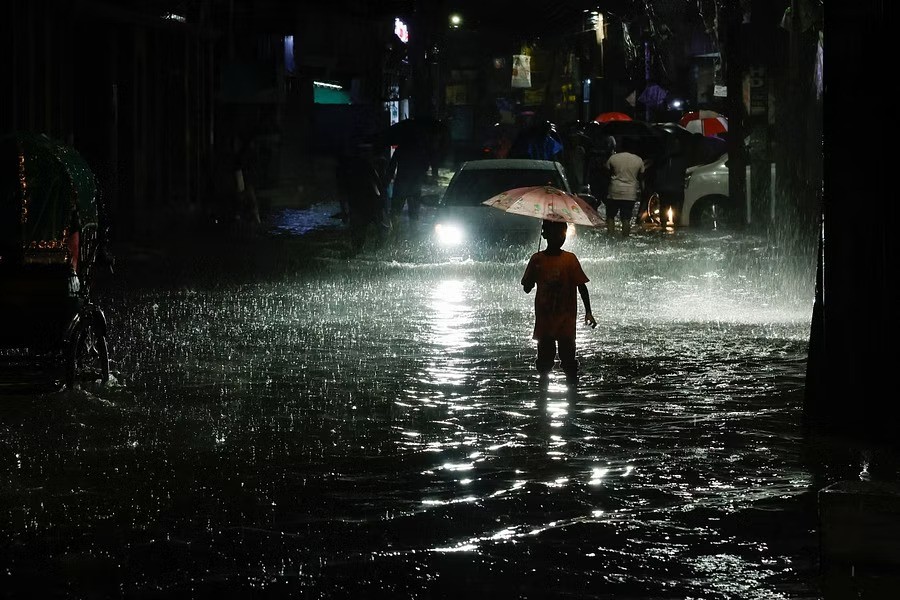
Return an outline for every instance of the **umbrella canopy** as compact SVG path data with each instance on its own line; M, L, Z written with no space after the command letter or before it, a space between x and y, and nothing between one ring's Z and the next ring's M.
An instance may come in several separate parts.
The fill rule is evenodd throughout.
M650 123L638 120L628 121L611 121L599 124L591 133L595 139L604 136L612 136L616 143L615 147L617 151L621 151L627 147L631 147L631 151L646 159L658 160L665 150L665 134Z
M444 132L445 126L440 120L429 117L416 117L399 121L381 132L377 137L376 142L385 145L395 146L404 145L411 145L423 148L427 148L438 140Z
M703 110L685 112L679 121L679 124L685 128L690 121L700 119L721 117L724 116L715 111L703 109Z
M689 122L686 128L690 131L701 134L705 136L714 136L728 131L727 121L722 117L699 119Z
M713 136L728 130L727 119L717 112L708 110L686 112L678 123L692 132L699 133L705 136Z
M604 223L603 219L587 202L576 196L551 186L532 186L528 187L515 188L496 195L481 203L508 213L523 215L538 219L570 223L588 226L598 226Z
M596 116L594 120L599 123L603 123L613 121L629 121L634 120L630 116L624 113L620 112L606 112L600 114Z

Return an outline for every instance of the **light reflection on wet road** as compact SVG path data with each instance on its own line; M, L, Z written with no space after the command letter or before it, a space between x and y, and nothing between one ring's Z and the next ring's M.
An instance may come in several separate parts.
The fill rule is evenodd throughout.
M388 255L368 252L350 261L327 251L296 259L297 269L275 268L257 277L224 276L208 263L176 285L123 285L105 296L118 383L104 390L23 395L4 401L0 426L1 583L16 596L158 597L179 591L235 597L254 591L322 597L454 597L472 592L503 597L688 598L815 598L814 477L800 432L800 411L813 288L812 264L786 270L763 240L745 235L682 233L676 236L637 235L627 242L608 243L602 235L585 235L573 247L586 270L598 327L577 332L582 374L577 394L566 389L558 370L542 391L533 372L532 301L517 284L532 247L512 248L493 261L449 263L416 246Z

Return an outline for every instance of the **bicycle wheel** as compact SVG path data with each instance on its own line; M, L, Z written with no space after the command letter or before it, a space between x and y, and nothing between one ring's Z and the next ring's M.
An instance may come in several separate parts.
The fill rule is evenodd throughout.
M647 207L647 219L654 224L658 225L662 223L665 217L662 213L661 199L658 193L654 193L648 198Z
M100 320L91 313L81 320L77 325L66 355L66 387L71 390L77 385L96 382L106 383L109 379L108 345L104 329Z

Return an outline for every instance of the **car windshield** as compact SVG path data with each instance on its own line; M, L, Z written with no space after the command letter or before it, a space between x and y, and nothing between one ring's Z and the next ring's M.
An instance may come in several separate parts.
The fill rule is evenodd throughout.
M562 189L566 189L559 172L554 170L526 169L488 169L484 170L461 170L452 180L443 199L444 205L457 206L475 206L502 192L516 188L543 185L549 185Z

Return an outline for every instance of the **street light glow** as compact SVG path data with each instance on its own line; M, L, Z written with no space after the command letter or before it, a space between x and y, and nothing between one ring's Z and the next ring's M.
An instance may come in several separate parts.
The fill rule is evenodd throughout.
M454 14L450 16L450 23L451 27L456 28L457 28L461 25L462 21L462 20L461 16L457 14Z

